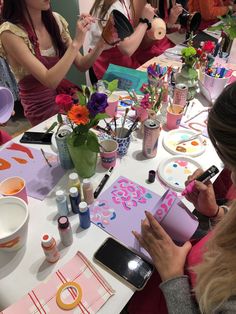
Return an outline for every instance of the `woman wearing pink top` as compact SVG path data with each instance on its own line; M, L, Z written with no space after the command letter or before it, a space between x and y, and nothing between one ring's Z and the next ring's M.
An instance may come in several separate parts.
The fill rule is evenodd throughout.
M76 33L72 41L68 29L68 25L64 18L56 13L52 12L50 5L50 0L4 0L2 11L2 18L3 22L0 26L0 56L7 60L18 82L21 102L24 108L25 115L32 125L35 125L57 113L58 109L55 103L55 97L57 93L57 89L62 91L62 87L68 89L75 86L64 79L73 62L80 71L86 71L93 63L103 50L105 45L103 40L99 40L93 50L85 56L82 56L79 51L83 44L86 33L89 29L94 20L88 15L82 15L82 19L77 22Z

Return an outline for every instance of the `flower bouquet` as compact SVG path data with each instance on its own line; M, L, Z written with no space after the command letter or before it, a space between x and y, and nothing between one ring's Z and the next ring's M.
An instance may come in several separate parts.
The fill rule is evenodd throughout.
M145 121L148 118L155 118L161 106L163 92L164 82L165 77L168 77L169 71L170 73L171 68L166 67L162 67L158 64L157 66L155 63L153 65L149 65L147 69L148 82L147 84L143 84L140 90L144 96L138 97L134 91L130 92L129 93L131 97L134 102L133 108L136 112L137 116L141 122Z
M48 131L49 131L58 124L58 132L60 128L64 123L63 122L62 114L66 115L68 125L69 125L72 131L67 138L67 144L71 158L75 168L80 176L84 178L87 177L91 177L95 172L97 160L97 154L99 151L99 143L96 134L90 129L97 125L100 120L109 117L105 112L106 107L108 106L106 94L92 91L87 87L83 87L82 92L77 92L78 99L73 99L70 95L62 94L57 95L55 100L59 108L59 112L57 116L58 121L54 123Z

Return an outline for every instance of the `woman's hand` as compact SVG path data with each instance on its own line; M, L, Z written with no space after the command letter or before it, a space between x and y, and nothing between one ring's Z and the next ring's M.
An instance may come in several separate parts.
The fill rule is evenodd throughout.
M187 255L191 248L191 244L188 240L182 247L177 246L153 216L150 212L146 212L146 218L141 224L141 235L134 231L133 232L134 235L139 242L147 251L150 255L156 268L160 275L163 281L179 276L184 274L184 266Z
M95 20L92 16L84 14L82 14L81 16L80 14L80 19L77 21L75 39L74 37L73 43L78 45L78 49L79 48L83 45L86 33L90 30L91 24L95 22Z
M213 186L210 180L206 181L208 182L203 183L194 179L198 177L203 173L203 169L197 169L192 175L188 177L188 179L185 183L185 185L189 184L191 181L195 180L195 188L193 192L186 195L186 199L192 203L193 203L197 211L204 215L209 217L213 216L217 213L218 207L217 203L216 202Z
M169 17L168 22L169 25L173 25L176 24L177 21L180 14L182 13L183 9L182 5L180 4L173 4L172 8L171 8Z
M142 16L142 18L146 18L151 22L155 14L156 10L156 9L151 6L150 4L146 4L143 9L142 12L141 18Z

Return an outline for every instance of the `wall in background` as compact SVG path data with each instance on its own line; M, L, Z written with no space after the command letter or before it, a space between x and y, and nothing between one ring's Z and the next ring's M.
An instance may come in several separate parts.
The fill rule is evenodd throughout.
M75 28L77 19L77 15L81 12L87 12L85 11L81 11L79 8L78 0L51 0L52 9L60 14L66 19L69 24L69 28L71 35L72 39L73 37L75 32ZM68 79L78 85L85 84L85 73L82 73L78 71L74 65L72 65L72 67L67 76L67 80ZM88 2L88 0L83 0L80 2Z

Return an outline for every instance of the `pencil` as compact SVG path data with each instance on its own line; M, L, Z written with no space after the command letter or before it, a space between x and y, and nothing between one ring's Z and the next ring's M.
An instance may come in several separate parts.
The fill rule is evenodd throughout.
M96 20L101 21L109 21L107 19L99 18L91 16ZM85 18L80 15L77 15L78 18L83 19Z

